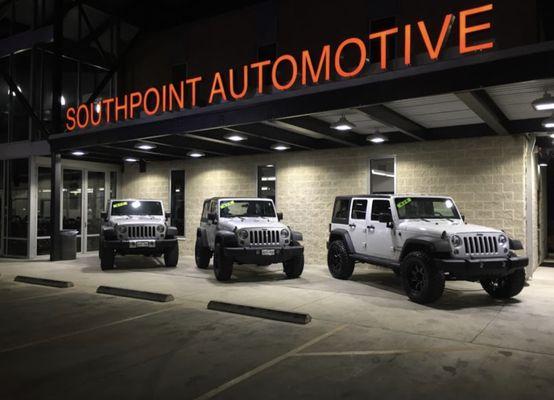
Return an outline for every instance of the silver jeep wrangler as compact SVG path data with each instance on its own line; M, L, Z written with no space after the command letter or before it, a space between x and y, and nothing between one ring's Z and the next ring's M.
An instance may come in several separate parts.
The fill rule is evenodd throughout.
M138 254L149 256L159 257L163 254L166 267L175 267L178 262L179 254L177 238L177 228L168 225L169 212L165 214L162 201L156 200L121 199L123 200L110 200L108 207L108 211L102 214L102 223L100 237L99 255L102 270L114 269L115 255Z
M286 276L290 278L298 278L302 273L304 264L303 247L299 243L302 239L302 234L294 231L280 222L282 214L276 213L273 201L265 198L211 198L204 201L200 226L197 230L197 235L195 249L195 258L197 267L203 269L208 268L212 254L214 258L214 271L216 279L222 281L229 280L233 270L233 263L246 264L254 264L262 266L282 262Z

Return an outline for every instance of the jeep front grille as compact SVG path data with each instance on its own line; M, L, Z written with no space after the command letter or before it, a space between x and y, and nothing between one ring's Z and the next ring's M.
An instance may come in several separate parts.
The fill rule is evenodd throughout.
M467 236L463 237L464 244L465 254L471 256L493 256L499 254L498 247L497 235L474 235L472 236Z
M146 238L151 239L156 239L156 226L147 226L139 225L137 226L128 226L128 235L129 239L142 239Z
M273 229L255 229L249 231L250 245L254 246L275 245L280 245L280 230L276 229L272 230Z

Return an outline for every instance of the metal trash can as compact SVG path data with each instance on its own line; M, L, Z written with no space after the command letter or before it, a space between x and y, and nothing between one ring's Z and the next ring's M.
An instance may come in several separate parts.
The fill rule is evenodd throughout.
M60 260L72 260L76 259L76 240L78 232L77 230L62 230L55 236L56 244L56 248L59 249Z

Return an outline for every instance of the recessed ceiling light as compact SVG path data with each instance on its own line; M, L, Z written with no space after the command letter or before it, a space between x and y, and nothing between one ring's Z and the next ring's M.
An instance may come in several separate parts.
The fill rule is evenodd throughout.
M275 166L273 164L269 164L264 167L270 168L273 168Z
M540 111L550 110L554 110L554 97L552 97L549 93L545 91L544 96L532 102L532 105L535 110Z
M66 104L66 100L64 96L62 94L60 97L60 104L61 106L65 106Z
M340 131L346 131L354 129L357 126L351 122L344 116L342 116L338 121L330 125L331 128Z
M552 133L551 135L550 133L550 138L554 139L554 133Z
M232 134L225 135L224 138L231 141L236 142L247 140L248 139L244 136L236 133L230 133Z
M138 159L136 158L131 157L127 157L123 159L125 160L124 161L129 163L133 163L138 162Z
M135 149L136 148L143 150L151 150L156 148L158 146L154 145L145 143L139 143L135 145Z
M74 156L82 156L86 154L82 151L78 150L77 151L73 151L71 154Z
M187 156L194 158L200 158L205 156L205 153L198 151L191 151L187 153Z
M290 149L290 146L283 144L273 144L271 147L271 149L278 151L285 151Z
M554 127L554 113L552 116L542 121L542 126L547 129L553 129Z
M375 144L379 144L383 143L387 141L387 138L384 136L379 134L375 134L367 137L367 141L371 142Z
M549 165L546 163L541 163L540 162L539 167L546 167Z

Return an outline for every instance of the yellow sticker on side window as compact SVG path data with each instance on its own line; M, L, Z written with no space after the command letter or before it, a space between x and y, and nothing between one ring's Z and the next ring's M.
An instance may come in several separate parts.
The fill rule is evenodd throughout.
M398 203L397 206L398 210L399 209L404 207L413 201L412 200L411 198L406 198L406 199Z
M112 204L112 208L117 208L128 205L128 202L117 202L119 203L114 203Z
M229 207L234 204L236 203L234 201L230 201L225 203L220 204L220 209L224 209Z

